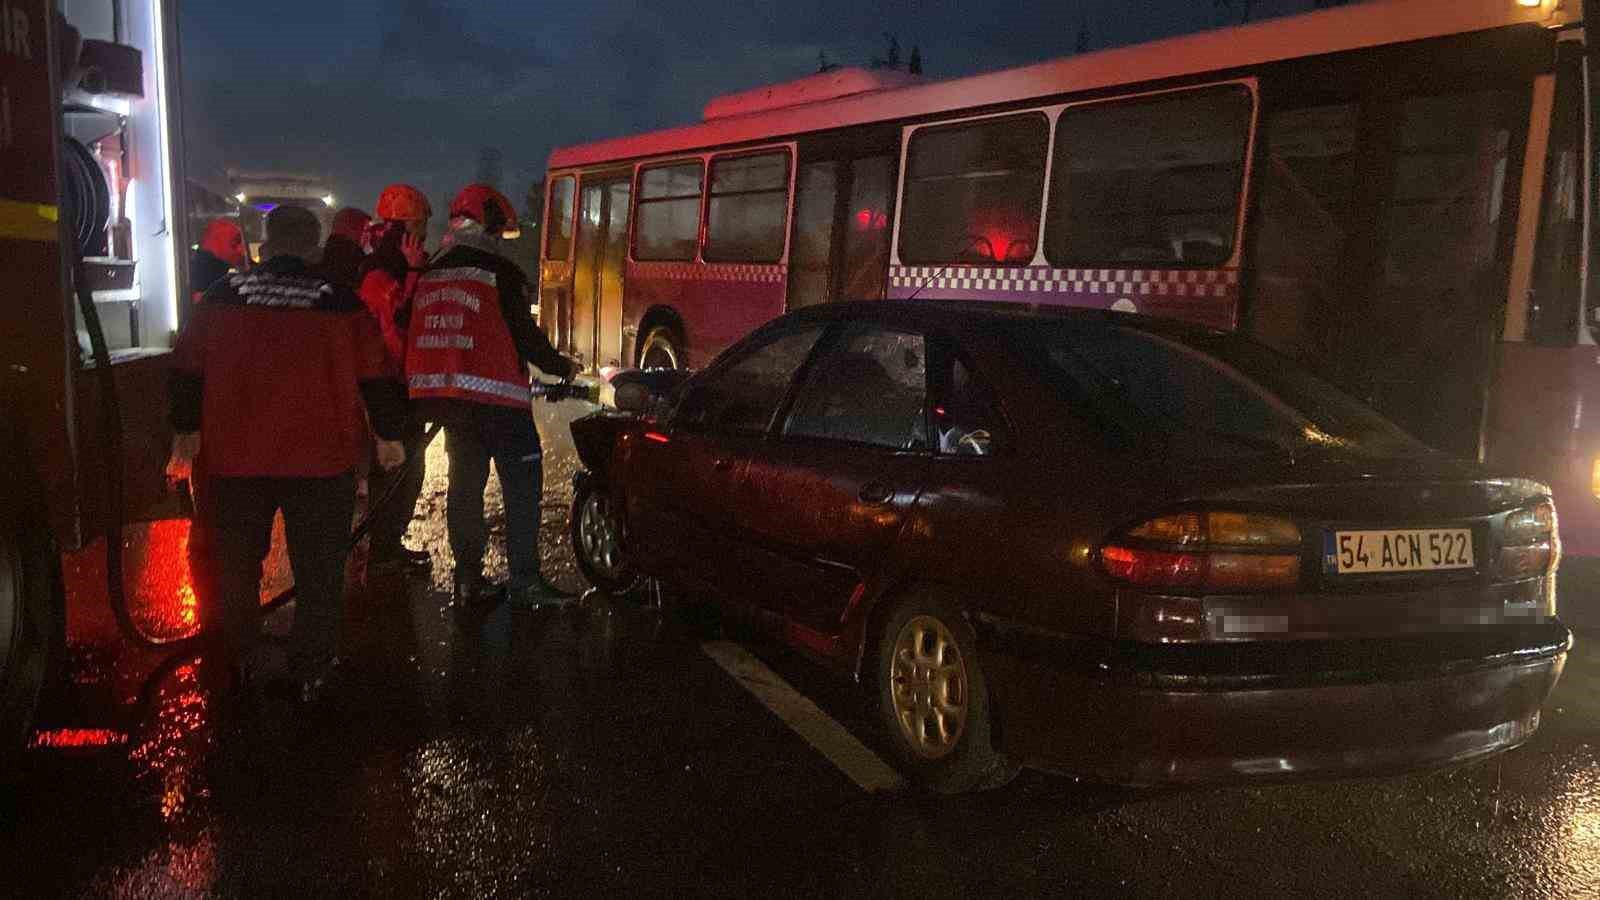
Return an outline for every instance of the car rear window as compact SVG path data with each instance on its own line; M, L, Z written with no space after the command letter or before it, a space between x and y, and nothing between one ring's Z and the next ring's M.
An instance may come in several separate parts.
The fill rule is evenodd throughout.
M1095 405L1126 429L1161 439L1167 451L1191 457L1229 457L1319 448L1377 457L1415 456L1429 450L1374 410L1272 350L1231 334L1177 338L1136 328L1094 323L1032 323L1011 330L1009 343L1024 356L1030 369L1039 373L1071 402Z

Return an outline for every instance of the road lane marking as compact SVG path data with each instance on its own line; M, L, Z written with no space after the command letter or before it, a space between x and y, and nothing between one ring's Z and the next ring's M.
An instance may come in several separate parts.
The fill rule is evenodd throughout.
M897 772L845 728L738 644L722 641L703 643L702 650L733 678L861 788L870 793L892 792L905 788L905 782Z

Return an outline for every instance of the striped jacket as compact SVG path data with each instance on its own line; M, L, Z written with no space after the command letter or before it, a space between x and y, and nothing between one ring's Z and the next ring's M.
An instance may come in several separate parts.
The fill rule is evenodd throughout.
M471 246L456 246L437 260L420 278L402 324L406 335L405 372L411 398L420 401L459 401L527 409L531 399L526 364L530 363L549 374L565 378L572 374L572 364L553 349L531 318L531 295L526 278L514 263L493 253Z

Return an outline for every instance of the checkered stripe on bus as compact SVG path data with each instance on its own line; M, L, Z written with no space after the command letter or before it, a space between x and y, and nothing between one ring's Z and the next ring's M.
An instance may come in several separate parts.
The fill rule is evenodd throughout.
M1057 269L1048 267L1009 268L961 266L891 266L890 271L890 288L915 289L923 286L947 290L997 291L1011 293L1055 293L1126 296L1229 297L1237 292L1238 270Z
M680 280L690 281L697 280L767 283L781 283L786 280L787 266L782 264L746 264L671 262L631 262L628 266L629 278Z

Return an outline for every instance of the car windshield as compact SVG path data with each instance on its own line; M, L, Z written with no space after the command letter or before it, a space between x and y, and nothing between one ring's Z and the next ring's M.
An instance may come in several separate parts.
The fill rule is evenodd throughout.
M1070 402L1093 404L1127 430L1158 438L1170 452L1189 457L1225 457L1269 453L1323 450L1372 457L1412 457L1432 451L1366 405L1266 347L1234 335L1171 337L1136 328L1099 323L1034 323L1010 330L1009 343Z

